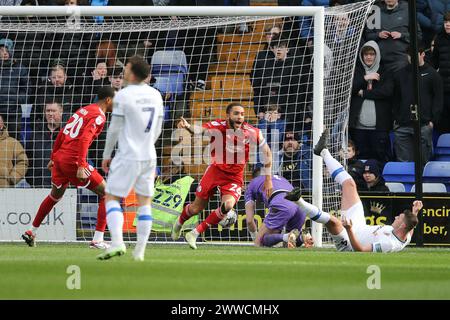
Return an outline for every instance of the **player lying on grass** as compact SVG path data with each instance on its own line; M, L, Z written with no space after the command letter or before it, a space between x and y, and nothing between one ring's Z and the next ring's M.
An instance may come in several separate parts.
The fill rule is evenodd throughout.
M68 185L70 183L74 186L87 188L97 194L99 198L96 229L93 240L90 244L91 248L103 249L109 247L103 240L103 236L106 225L106 215L104 199L105 191L105 181L95 168L88 164L86 159L89 147L102 131L106 120L105 112L111 112L115 90L109 86L100 88L98 94L98 102L87 106L82 107L76 111L59 133L54 143L50 161L47 166L52 173L52 189L50 195L43 200L33 221L31 229L25 232L22 236L23 240L31 247L36 246L36 234L43 220L49 213L56 204L63 196Z
M300 247L303 243L307 247L311 247L313 244L312 238L309 234L301 235L299 230L302 230L305 219L305 213L293 203L284 198L287 193L293 190L293 186L284 178L276 175L272 176L273 192L269 198L263 190L265 177L259 175L260 167L253 172L253 178L247 187L245 194L245 206L247 226L256 246L262 246L271 247L281 242L286 243L288 248ZM257 233L255 221L254 222L255 205L257 201L263 202L265 206L269 211L264 220L258 232ZM281 234L284 227L287 233Z
M257 145L262 149L264 165L263 171L265 175L263 189L268 198L272 192L271 167L272 153L260 130L244 121L245 108L239 103L230 103L226 110L227 118L223 120L218 120L205 123L201 128L193 128L183 117L178 124L178 128L186 129L192 134L199 134L208 133L211 137L211 162L199 183L194 202L185 206L180 216L173 225L172 232L172 239L177 240L180 236L182 225L192 216L200 213L207 205L210 198L214 195L216 188L220 190L221 206L215 210L200 224L196 228L185 235L185 239L192 249L197 249L196 240L199 235L204 232L212 225L217 225L234 206L240 197L244 179L244 168L249 159L250 145Z
M417 216L424 205L420 201L413 201L412 210L405 210L395 218L393 225L377 226L372 226L366 225L363 206L358 194L355 182L338 161L332 157L327 147L327 143L330 132L326 129L323 133L314 149L314 154L319 155L322 157L330 174L336 182L342 186L341 208L342 222L335 217L311 204L305 201L301 197L301 193L299 188L293 190L286 195L286 199L293 201L314 221L325 225L330 233L333 240L338 251L388 252L395 252L403 250L410 243L414 228L418 222Z

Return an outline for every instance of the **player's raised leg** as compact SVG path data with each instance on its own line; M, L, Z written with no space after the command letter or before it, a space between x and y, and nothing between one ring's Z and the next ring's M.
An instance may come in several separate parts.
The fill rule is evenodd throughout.
M49 195L43 200L33 221L31 229L26 231L21 237L29 247L36 247L36 236L39 228L42 222L45 218L50 212L53 208L63 196L66 189L66 185L62 185L58 187L52 184L52 189Z
M303 212L312 220L318 223L324 224L331 235L331 236L334 241L336 246L339 251L351 251L351 247L349 245L350 242L346 231L343 226L341 221L337 217L333 216L328 213L321 210L316 206L312 204L305 201L301 196L300 188L296 188L287 194L285 198L296 203L302 212Z
M314 149L314 154L322 157L325 164L329 173L335 182L339 183L342 187L341 210L347 210L356 204L360 202L360 199L357 190L356 185L353 179L344 168L340 162L333 158L328 149L329 129L325 129L320 138Z

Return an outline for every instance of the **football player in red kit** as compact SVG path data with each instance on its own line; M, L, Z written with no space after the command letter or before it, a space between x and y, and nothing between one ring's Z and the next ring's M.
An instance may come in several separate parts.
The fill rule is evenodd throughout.
M96 139L103 129L106 119L105 112L111 112L112 108L112 103L115 92L113 88L105 86L99 89L97 103L82 107L76 111L61 130L58 135L54 143L53 148L48 166L52 173L52 189L49 195L43 200L33 221L31 229L25 232L22 236L23 240L30 246L35 246L35 240L37 231L43 220L62 197L69 183L77 187L84 187L96 193L99 197L99 202L96 231L93 240L90 245L91 248L105 249L107 245L103 240L103 234L106 227L106 213L104 201L104 197L105 181L95 168L88 164L86 159L89 148L94 139Z
M199 183L194 202L186 205L181 214L174 224L172 230L172 239L177 240L180 236L183 223L193 216L204 210L211 196L213 196L217 187L221 197L221 206L215 210L200 224L193 230L185 235L185 239L192 249L196 249L196 238L212 225L217 225L234 206L239 199L244 181L244 168L249 159L250 145L258 145L262 150L265 159L264 174L266 178L264 184L264 190L269 196L272 192L271 167L271 151L259 129L252 126L244 121L245 110L240 103L232 103L227 106L226 113L228 117L224 120L217 120L206 123L200 128L193 128L183 117L178 124L178 128L186 129L192 134L202 134L206 132L211 136L211 162Z

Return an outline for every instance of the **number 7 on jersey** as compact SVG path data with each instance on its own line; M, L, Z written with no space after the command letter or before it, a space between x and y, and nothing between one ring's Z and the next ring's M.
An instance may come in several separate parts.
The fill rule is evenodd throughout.
M146 133L150 131L152 126L153 119L155 111L155 108L153 107L147 107L142 109L143 112L150 112L150 115L148 124L145 130Z

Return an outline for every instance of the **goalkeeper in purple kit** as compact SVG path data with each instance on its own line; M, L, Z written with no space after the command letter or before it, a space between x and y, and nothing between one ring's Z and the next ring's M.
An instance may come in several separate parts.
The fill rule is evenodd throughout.
M263 189L265 176L259 176L259 168L253 174L253 178L246 189L245 196L245 206L247 226L256 246L260 246L271 247L281 242L286 243L288 248L294 248L299 247L303 244L306 247L311 247L313 243L311 235L307 234L301 234L301 230L305 220L306 215L295 205L284 198L287 193L293 190L293 186L284 178L276 175L272 176L273 192L268 199ZM268 213L264 219L259 231L256 231L256 225L254 219L255 205L258 201L264 203L265 207L269 209ZM281 233L285 227L286 233Z

